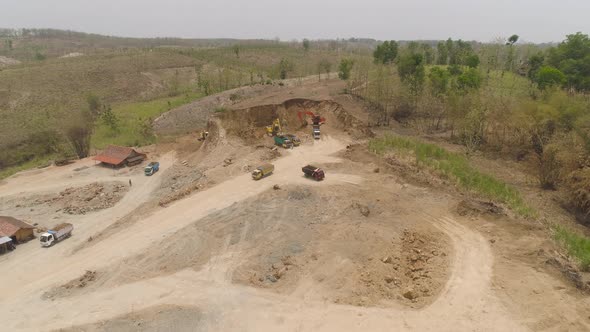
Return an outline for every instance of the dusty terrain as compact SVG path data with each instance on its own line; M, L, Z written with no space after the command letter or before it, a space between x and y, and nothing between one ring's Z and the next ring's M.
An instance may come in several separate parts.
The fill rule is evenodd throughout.
M199 113L213 103L209 99L166 115L156 127L166 134L193 130L191 134L149 149L149 159L160 160L161 170L150 178L142 175L141 166L112 171L85 159L71 165L19 173L0 184L0 214L12 215L47 228L57 222L73 222L74 236L50 248L41 248L36 240L19 246L14 252L0 257L3 274L0 278L0 317L5 329L23 331L393 331L589 331L590 300L549 263L555 250L541 223L514 219L501 207L457 192L447 183L392 156L380 159L366 151L366 139L373 135L361 103L342 94L343 82L306 82L261 90L227 106L227 111ZM276 149L263 129L276 115L282 118L285 130L299 135L303 144L293 149ZM321 140L315 141L309 135L310 128L298 120L297 111L310 110L326 117ZM304 177L300 168L309 162L326 170L326 180L317 182ZM257 182L249 174L260 162L273 162L275 173ZM84 214L67 214L62 205L71 200ZM211 133L204 142L197 141L197 132L206 129Z

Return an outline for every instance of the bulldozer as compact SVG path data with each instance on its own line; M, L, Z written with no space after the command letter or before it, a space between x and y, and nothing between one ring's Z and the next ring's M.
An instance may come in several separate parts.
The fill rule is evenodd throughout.
M208 137L209 133L208 131L205 131L201 132L199 136L198 141L203 141Z
M282 133L282 128L281 123L279 118L278 118L273 121L272 125L266 127L267 134L272 137L273 136L280 135L278 134Z

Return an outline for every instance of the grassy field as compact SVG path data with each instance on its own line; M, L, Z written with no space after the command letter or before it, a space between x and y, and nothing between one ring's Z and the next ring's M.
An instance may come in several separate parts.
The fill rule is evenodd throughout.
M586 237L566 228L566 227L560 225L554 226L554 238L561 244L565 247L569 255L575 258L579 263L582 270L587 271L590 269L590 238Z
M437 171L446 178L455 181L461 187L467 190L473 191L488 199L498 201L506 204L519 215L526 217L530 217L534 216L534 212L523 200L519 192L515 189L489 175L480 172L471 166L465 156L455 153L450 152L436 145L423 143L407 138L389 136L382 138L374 139L370 141L369 148L373 153L382 154L392 150L407 154L413 155L417 164L422 165Z
M110 144L129 146L140 146L155 143L156 138L145 131L145 126L150 123L153 119L171 109L190 102L202 97L202 94L195 92L188 92L179 96L162 98L156 99L151 101L134 103L128 103L115 106L112 110L118 120L118 127L114 130L105 123L99 120L91 142L93 148L102 149Z

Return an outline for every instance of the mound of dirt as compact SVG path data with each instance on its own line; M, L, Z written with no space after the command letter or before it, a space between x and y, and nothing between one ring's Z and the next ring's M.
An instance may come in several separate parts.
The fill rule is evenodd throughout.
M83 275L78 278L72 280L63 285L55 287L44 293L43 292L42 298L48 300L54 300L52 299L67 297L78 293L84 288L96 281L98 276L97 271L93 271L87 270Z
M205 330L200 324L203 319L203 315L199 309L195 307L168 305L161 305L133 312L94 323L60 329L59 332L97 332L102 331L109 332L148 331L146 332L157 331L184 331L188 332Z
M82 187L72 187L68 188L56 195L50 195L38 198L34 202L34 204L45 204L58 208L65 213L70 214L85 214L89 212L110 208L120 201L129 189L128 186L124 185L119 182L110 182L100 183L96 182Z
M463 200L457 204L457 213L462 216L469 216L492 215L505 215L504 209L501 207L490 201L482 201L470 199L466 200Z
M167 170L163 177L162 181L158 190L158 195L160 198L158 204L161 206L165 206L188 195L197 190L204 187L205 185L202 172L186 163L181 162L175 164Z

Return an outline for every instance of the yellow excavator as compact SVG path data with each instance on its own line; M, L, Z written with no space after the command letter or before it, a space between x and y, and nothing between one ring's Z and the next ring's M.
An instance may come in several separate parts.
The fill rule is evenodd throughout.
M272 125L266 127L267 134L272 137L282 133L282 127L279 118L278 118L273 121Z

